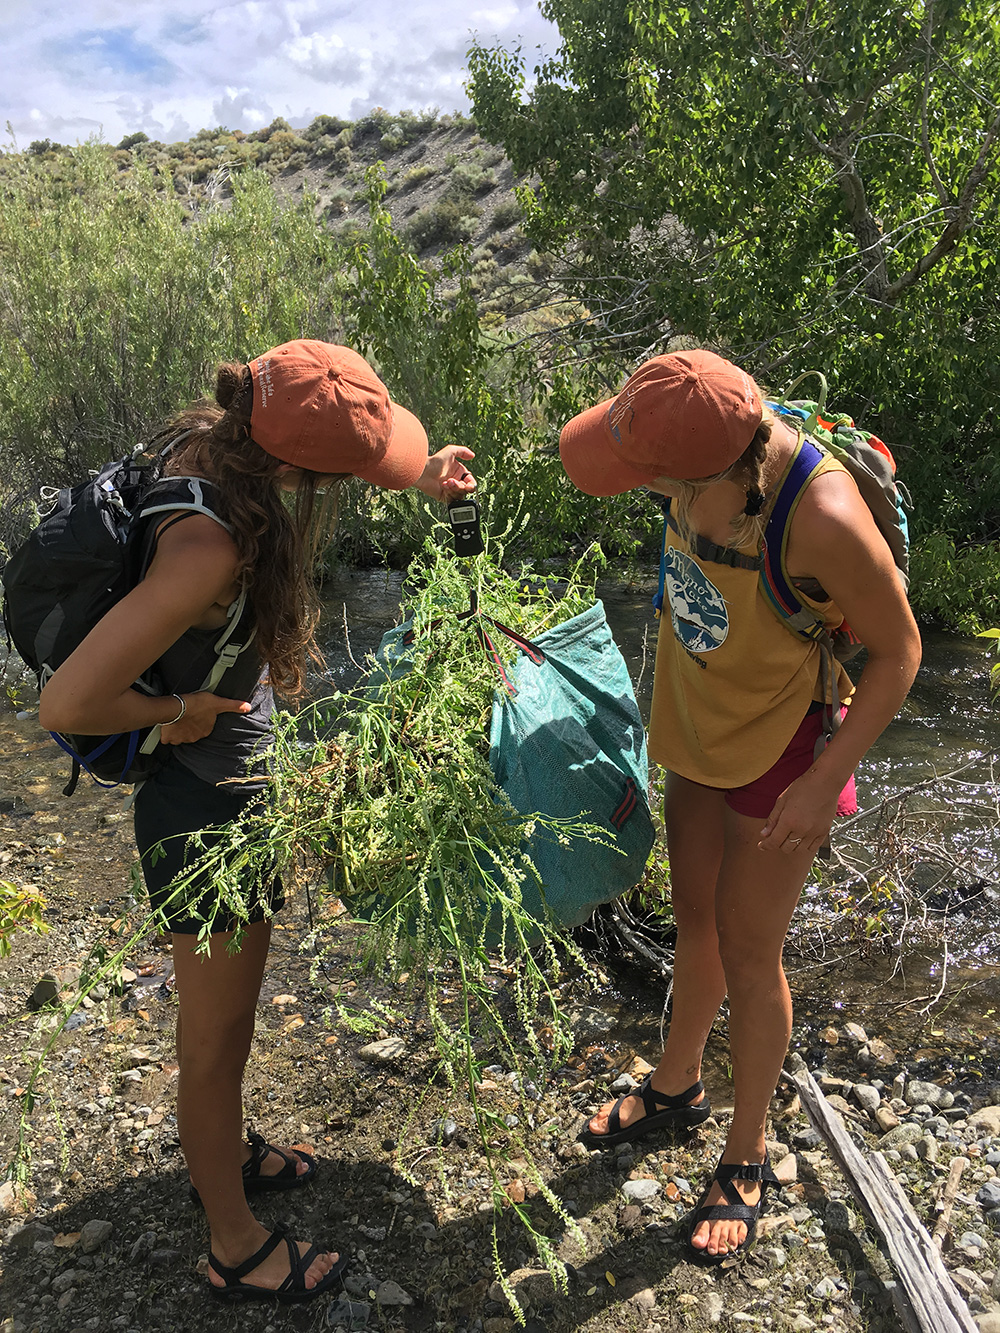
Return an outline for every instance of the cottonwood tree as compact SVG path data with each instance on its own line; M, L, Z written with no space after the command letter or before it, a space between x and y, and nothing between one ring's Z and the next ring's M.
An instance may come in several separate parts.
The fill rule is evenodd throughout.
M470 54L470 95L482 134L501 145L527 183L520 189L528 228L536 243L563 253L566 279L587 302L599 330L634 358L662 350L677 333L720 346L774 385L813 365L828 370L837 388L837 401L895 440L920 442L905 468L924 496L923 525L1000 536L1000 434L994 421L1000 378L1000 304L997 297L1000 179L1000 5L986 4L755 0L678 5L659 0L542 0L542 12L559 26L562 46L528 78L523 52L474 46Z

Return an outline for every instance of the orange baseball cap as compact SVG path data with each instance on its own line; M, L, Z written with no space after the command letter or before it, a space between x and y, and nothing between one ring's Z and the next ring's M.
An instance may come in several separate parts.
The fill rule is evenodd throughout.
M363 357L351 349L317 340L301 339L282 344L249 362L253 386L251 436L266 452L294 466L322 474L348 473L386 488L401 490L413 485L422 474L428 459L428 437L417 417L390 399L388 390Z
M573 418L560 432L560 454L564 469L578 489L595 496L611 496L654 483L657 479L688 480L713 476L734 463L749 445L762 419L761 395L755 381L735 365L710 351L700 349L655 357L635 371L616 398L607 400Z

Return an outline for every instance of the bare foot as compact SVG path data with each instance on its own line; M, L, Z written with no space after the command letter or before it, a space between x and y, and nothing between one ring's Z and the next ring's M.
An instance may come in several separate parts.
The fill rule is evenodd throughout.
M621 1128L625 1128L646 1116L645 1108L637 1089L634 1093L627 1095L619 1109L619 1119ZM608 1119L617 1101L612 1100L604 1104L588 1123L588 1128L592 1134L599 1136L608 1133ZM654 1076L650 1085L654 1090L669 1096L677 1096L686 1089L682 1087L673 1087L669 1083L661 1086ZM705 1094L703 1090L690 1100L689 1105L696 1106L703 1101Z
M289 1277L290 1263L287 1245L282 1240L260 1264L241 1277L239 1281L246 1284L275 1290ZM304 1276L305 1289L310 1290L319 1284L339 1259L338 1252L325 1252L317 1255L310 1264ZM212 1252L220 1265L225 1268L237 1268L265 1242L270 1234L265 1228L260 1227L260 1240L250 1252L241 1254L213 1244ZM209 1276L211 1284L219 1289L227 1285L225 1279L209 1265ZM304 1256L310 1248L309 1242L293 1242L296 1246L300 1256Z
M725 1255L739 1249L746 1239L748 1229L745 1222L732 1219L719 1219L712 1221L704 1220L691 1235L691 1246L712 1256ZM752 1207L760 1201L762 1187L759 1181L733 1179L729 1185L736 1190L743 1202ZM708 1195L700 1207L724 1206L730 1203L718 1181L713 1181Z

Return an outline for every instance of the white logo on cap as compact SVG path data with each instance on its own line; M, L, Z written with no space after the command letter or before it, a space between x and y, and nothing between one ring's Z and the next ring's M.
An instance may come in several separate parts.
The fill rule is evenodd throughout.
M261 406L266 408L269 397L273 396L275 389L270 369L271 363L270 358L259 357L257 361L258 377L261 393Z

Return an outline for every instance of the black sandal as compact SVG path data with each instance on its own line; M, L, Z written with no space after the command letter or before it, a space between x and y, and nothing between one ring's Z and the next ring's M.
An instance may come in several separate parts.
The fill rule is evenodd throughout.
M251 1132L247 1139L252 1153L242 1167L244 1191L247 1196L254 1194L281 1191L300 1188L310 1183L316 1175L317 1163L311 1155L299 1149L290 1154L266 1142L261 1135ZM261 1175L260 1168L270 1152L278 1154L286 1163L278 1172L271 1175ZM190 1185L190 1196L193 1202L200 1203L200 1196L196 1188ZM307 1164L307 1170L299 1174L297 1170L297 1158Z
M765 1206L769 1187L780 1188L780 1183L772 1171L766 1151L763 1164L726 1163L720 1160L712 1179L693 1210L687 1230L687 1245L692 1254L701 1262L715 1264L745 1255L753 1242L759 1218ZM695 1247L692 1242L694 1232L706 1221L710 1223L717 1220L733 1220L746 1222L747 1235L737 1247L728 1249L725 1253L710 1254L706 1250ZM759 1182L761 1190L757 1203L752 1205L745 1202L733 1184L734 1179ZM726 1202L712 1205L704 1203L716 1182L721 1188Z
M637 1139L660 1128L691 1128L707 1119L712 1112L706 1096L696 1105L691 1104L692 1099L705 1091L701 1079L681 1094L669 1096L651 1087L651 1075L647 1075L636 1088L618 1098L608 1117L608 1130L604 1133L593 1132L587 1124L578 1137L588 1147L605 1148ZM641 1098L646 1116L623 1127L620 1121L620 1108L629 1097Z
M225 1286L219 1287L209 1283L213 1296L220 1300L235 1303L252 1300L275 1300L284 1304L309 1301L327 1293L344 1273L348 1262L342 1254L327 1274L312 1288L305 1287L305 1274L314 1259L324 1252L314 1245L301 1256L297 1245L288 1235L285 1225L279 1225L259 1249L241 1264L232 1268L222 1265L210 1251L208 1264L225 1282ZM267 1288L242 1282L242 1278L252 1271L274 1251L283 1239L288 1249L290 1273L278 1288Z
M245 1194L250 1194L285 1190L299 1188L309 1184L316 1175L317 1165L315 1159L308 1153L299 1149L289 1153L266 1142L261 1135L251 1132L248 1136L248 1142L251 1149L251 1156L242 1166ZM271 1151L283 1158L285 1164L276 1174L262 1176L259 1169ZM297 1171L297 1159L305 1163L308 1169L300 1175Z

